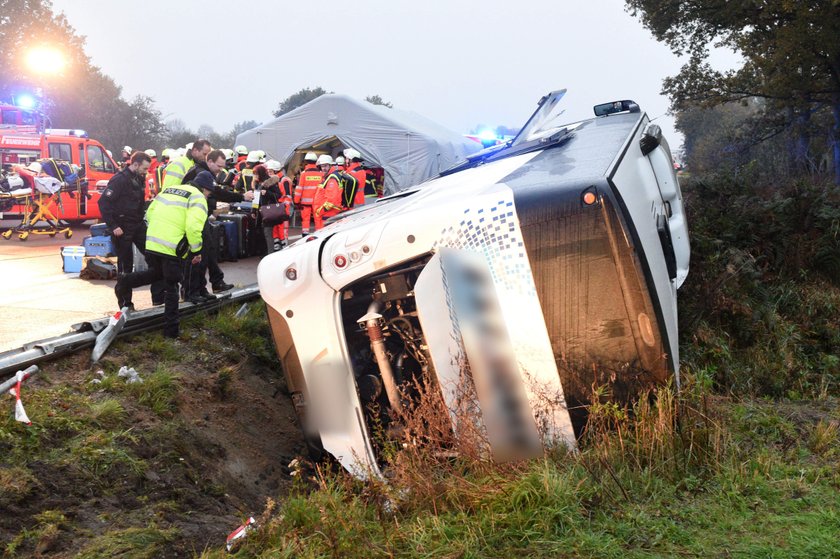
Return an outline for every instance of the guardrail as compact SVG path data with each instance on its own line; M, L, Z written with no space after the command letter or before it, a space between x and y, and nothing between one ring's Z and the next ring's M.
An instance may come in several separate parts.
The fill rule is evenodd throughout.
M19 348L0 353L0 377L6 377L26 367L73 353L81 349L94 345L98 333L107 327L110 316L73 325L69 333L25 344ZM259 296L259 289L256 283L219 296L216 300L197 305L190 303L182 303L180 307L181 316L187 316L201 312L208 312L220 309L224 305L246 302ZM123 329L117 337L121 337L163 327L163 306L132 312L129 316Z

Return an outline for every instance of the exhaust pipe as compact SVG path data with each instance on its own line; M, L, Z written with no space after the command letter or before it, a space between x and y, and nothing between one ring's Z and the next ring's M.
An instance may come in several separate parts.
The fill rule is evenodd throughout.
M375 300L368 308L368 313L356 321L366 329L381 376L390 405L396 412L401 413L402 409L399 392L385 347L382 331L382 316L379 312L381 304Z

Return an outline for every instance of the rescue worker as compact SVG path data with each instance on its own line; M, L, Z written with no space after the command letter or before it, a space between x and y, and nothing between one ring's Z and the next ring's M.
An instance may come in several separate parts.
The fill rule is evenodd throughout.
M122 148L121 157L121 161L123 165L128 165L131 156L133 151L131 147L126 145Z
M300 174L298 182L294 192L294 202L296 206L301 212L301 233L303 237L310 233L310 225L313 211L312 207L315 200L315 195L319 185L323 182L324 177L324 173L320 171L316 163L318 159L317 154L310 152L304 157L305 165L303 170Z
M249 151L247 147L243 145L235 146L235 151L237 155L236 165L235 166L237 171L241 171L245 166L245 165Z
M162 151L161 159L153 174L153 196L160 192L163 184L165 174L165 170L170 160L171 150L167 148Z
M294 213L293 196L293 188L291 179L285 175L285 170L280 162L275 160L271 160L265 163L270 175L276 175L279 179L278 187L279 193L278 203L284 204L286 208L286 213L290 216L288 220L274 227L272 234L272 240L280 242L273 242L275 252L286 246L288 239L289 224Z
M148 149L144 151L150 158L151 162L145 177L145 199L150 200L156 193L155 184L154 179L157 167L160 165L156 151L152 149Z
M142 252L145 250L146 228L144 221L145 203L144 190L144 180L150 164L150 158L146 153L138 151L132 155L128 165L110 179L99 200L99 206L103 220L111 231L115 250L118 260L117 268L119 273L130 273L133 269L133 244Z
M318 162L320 168L322 172L326 177L318 188L314 198L313 208L315 215L315 230L320 230L323 226L323 219L336 215L342 211L342 204L343 174L337 166L333 166L333 161L331 156L324 154L319 157Z
M194 167L197 161L204 161L212 148L209 141L201 139L192 143L192 148L188 151L183 156L173 159L167 166L166 172L163 183L163 188L179 185L183 183L188 171Z
M181 278L182 262L187 259L196 264L201 261L202 233L207 217L206 193L214 188L213 177L209 172L201 172L191 184L166 187L153 201L147 213L149 225L145 248L149 270L119 276L115 288L115 294L120 307L132 307L131 301L133 288L162 280L164 285L164 337L177 338L179 334L179 297L178 284Z
M224 273L218 265L218 248L212 235L209 222L205 224L203 231L203 243L202 260L199 264L185 263L183 287L184 291L184 299L195 304L201 303L217 298L208 291L205 277L208 272L211 286L214 293L218 293L232 289L235 285L224 283ZM243 194L229 191L218 187L214 180L213 189L207 189L207 205L210 216L215 211L217 201L229 203L248 201L254 200L254 192L247 192ZM197 162L195 167L186 175L187 182L193 182L201 172L209 172L211 176L216 177L225 164L225 154L220 150L213 150L207 156L206 161Z
M254 180L254 173L253 169L259 164L260 156L259 151L252 151L247 155L245 166L240 170L240 174L238 180L235 185L235 189L240 192L244 192L253 190Z
M346 162L345 157L340 155L335 158L335 165L339 170L344 171L345 169L345 164Z
M353 200L352 204L345 203L345 207L358 207L364 205L365 201L365 186L368 180L366 171L362 166L362 157L360 152L352 148L344 149L344 155L349 163L345 172L355 178L355 193L349 193L346 188L343 196L345 201Z

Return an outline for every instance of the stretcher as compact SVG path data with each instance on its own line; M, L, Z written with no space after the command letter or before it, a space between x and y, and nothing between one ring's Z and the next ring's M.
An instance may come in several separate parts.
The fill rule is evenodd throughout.
M5 239L10 239L13 234L17 234L19 240L24 241L28 239L30 235L48 235L53 238L58 234L63 234L66 239L72 238L72 229L57 217L56 213L61 211L62 205L61 192L76 192L79 188L78 184L70 185L50 176L39 176L29 173L20 173L21 178L27 187L0 193L0 200L10 201L23 208L20 222L15 226L4 231L1 236Z

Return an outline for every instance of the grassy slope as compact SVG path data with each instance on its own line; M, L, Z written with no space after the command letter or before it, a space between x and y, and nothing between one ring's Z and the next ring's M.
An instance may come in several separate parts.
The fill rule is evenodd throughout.
M840 557L840 389L840 330L836 325L840 304L840 214L836 196L809 184L759 193L749 185L696 182L686 188L692 227L692 274L680 294L684 389L677 402L660 393L659 408L629 414L606 404L594 409L590 434L579 454L553 456L517 466L495 466L473 462L443 463L423 454L393 465L395 480L387 486L357 484L341 473L320 474L297 485L297 493L265 511L261 529L248 536L237 557L677 557ZM223 557L222 550L204 554L204 558Z
M212 317L195 318L186 323L181 341L166 340L158 334L141 334L115 343L99 367L89 368L87 352L42 366L42 373L26 384L22 396L33 426L16 423L8 412L0 416L0 556L25 557L36 555L92 558L186 556L221 542L243 515L263 509L265 495L276 495L289 477L271 464L290 461L299 440L298 429L287 420L293 413L285 398L274 399L279 380L261 305L254 305L244 319L234 319L232 307ZM255 434L270 443L263 450L246 431L258 418L284 426ZM145 382L129 384L115 374L122 364L135 367ZM92 382L99 368L107 375L100 383ZM257 472L261 460L270 464Z

